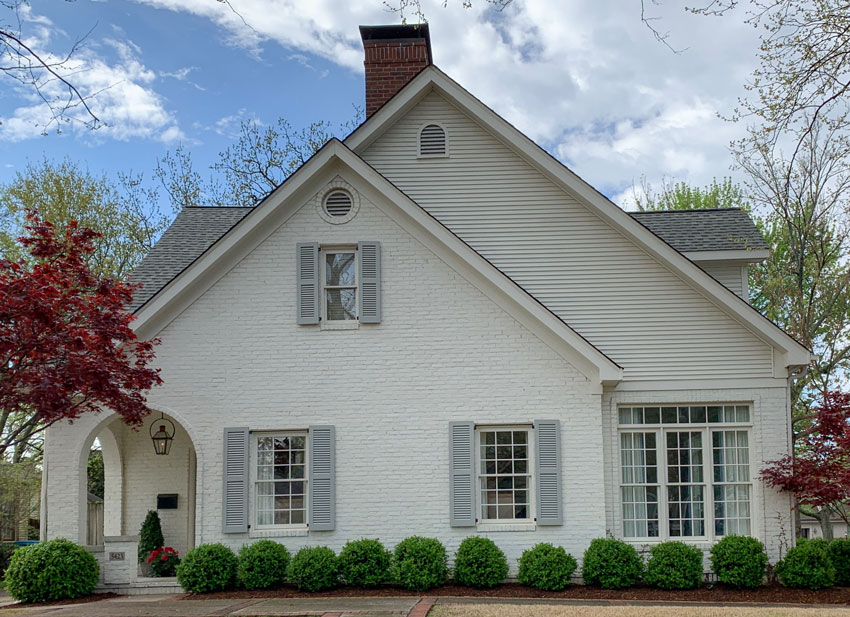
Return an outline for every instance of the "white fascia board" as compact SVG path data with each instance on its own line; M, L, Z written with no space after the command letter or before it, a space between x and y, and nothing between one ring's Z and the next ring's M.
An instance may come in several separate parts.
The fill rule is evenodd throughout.
M622 379L622 368L597 349L431 216L340 142L334 138L242 220L139 310L132 327L141 338L152 338L289 218L319 186L313 180L338 173L334 166L338 163L364 180L366 185L357 188L366 190L376 205L382 202L383 210L418 239L424 242L451 266L567 360L601 391L602 386L614 385Z
M612 202L436 67L432 65L424 70L381 109L370 118L346 139L345 145L359 153L427 92L435 90L473 117L506 146L533 165L551 181L582 203L605 222L622 233L667 267L721 310L744 326L767 344L779 350L777 359L787 363L774 368L787 374L787 366L809 363L811 352L753 308L745 301L694 264Z
M725 261L747 263L754 263L762 261L769 257L769 249L739 249L737 250L686 251L681 253L686 257L692 261L698 262L715 261Z

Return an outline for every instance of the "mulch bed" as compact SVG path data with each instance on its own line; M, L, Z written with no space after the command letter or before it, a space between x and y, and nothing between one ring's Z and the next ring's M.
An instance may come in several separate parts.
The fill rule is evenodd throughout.
M102 593L94 594L80 598L74 599L59 600L40 602L25 602L17 603L0 607L0 610L7 609L17 609L30 607L42 607L64 605L83 604L120 597L120 595L112 592Z
M752 590L738 590L721 585L707 586L699 589L683 591L668 591L644 587L635 587L622 590L607 590L575 584L560 592L550 592L537 590L514 583L508 583L489 590L481 590L465 587L448 585L420 593L394 587L385 587L374 589L341 588L329 591L314 593L300 592L290 586L272 590L239 590L198 595L186 594L181 599L237 599L351 597L422 596L439 597L532 598L578 600L650 601L730 603L826 604L837 604L850 605L850 587L837 587L816 591L786 588L776 585L762 587Z

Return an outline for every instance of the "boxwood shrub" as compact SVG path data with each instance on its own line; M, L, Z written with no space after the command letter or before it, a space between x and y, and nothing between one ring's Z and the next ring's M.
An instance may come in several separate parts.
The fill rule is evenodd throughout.
M317 547L307 547L300 549L291 560L289 576L290 580L300 591L316 592L334 588L339 584L339 569L338 558L332 549L324 546Z
M834 584L836 572L829 554L827 542L817 539L806 542L789 550L785 558L778 563L775 570L778 579L783 586L795 588L805 588L815 590L830 587Z
M363 588L370 588L384 584L390 579L391 553L387 551L381 542L376 539L361 539L347 542L339 554L339 572L342 579L347 585Z
M491 588L505 581L508 571L508 565L504 553L488 538L473 536L464 539L457 550L454 567L454 579L457 584L478 588Z
M237 571L237 580L239 584L249 590L277 587L285 583L290 561L290 553L283 544L269 540L260 540L252 544L243 545L239 551Z
M828 551L835 571L835 584L841 586L850 586L850 539L835 539L829 543Z
M547 543L539 543L532 548L524 551L519 561L518 581L523 585L543 590L554 591L562 590L568 586L572 575L578 566L575 559L561 547L557 547Z
M725 537L711 548L711 559L712 569L720 582L739 588L756 588L762 584L765 576L767 561L764 545L758 540L751 537L730 535Z
M650 551L650 557L646 567L645 580L648 584L664 589L691 589L700 587L703 581L703 552L696 547L677 541L669 541L654 545Z
M202 544L189 551L183 560L177 567L177 578L180 585L187 591L193 593L206 593L224 590L232 587L236 580L238 561L236 556L231 549L221 544Z
M24 602L37 602L79 598L93 593L99 577L99 566L94 556L83 548L66 539L56 539L17 549L11 556L10 563L5 575L5 586L7 591L18 600Z
M403 540L395 547L392 565L392 579L396 584L413 591L425 591L444 584L448 575L446 550L440 541L436 539L412 536Z
M620 589L634 585L640 580L643 573L643 563L635 548L631 545L623 541L611 538L599 538L592 540L583 557L582 574L585 584L610 589Z

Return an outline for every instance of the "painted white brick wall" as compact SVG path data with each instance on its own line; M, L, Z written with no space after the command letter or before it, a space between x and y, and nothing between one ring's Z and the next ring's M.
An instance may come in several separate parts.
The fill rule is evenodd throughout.
M542 540L559 544L579 558L590 540L612 529L613 466L602 461L610 458L612 395L602 398L572 366L363 197L360 211L350 223L332 226L320 218L312 200L161 332L157 358L165 384L150 395L151 406L179 419L194 442L197 459L196 543L223 542L238 550L249 535L221 533L222 468L222 428L247 425L255 430L305 429L312 424L334 424L337 430L336 530L279 539L293 551L304 545L327 545L337 550L349 539L379 537L388 547L413 534L440 537L452 554L462 539L477 530L449 527L448 424L450 420L472 420L479 423L524 423L539 418L559 418L562 426L564 525L527 531L485 532L506 552L513 574L521 551ZM355 244L359 240L380 240L382 247L383 323L353 330L335 331L295 324L295 243ZM53 427L48 434L48 535L74 537L85 521L79 518L82 452L101 418L85 418L73 424ZM124 527L132 533L157 491L142 445L124 450ZM758 428L767 450L780 451L782 410L769 403L770 426ZM178 453L189 446L175 442L167 473L186 478L190 461ZM783 393L752 390L734 396L762 400ZM653 393L653 400L687 400L679 393ZM772 495L764 509L785 511ZM766 522L768 544L775 528Z

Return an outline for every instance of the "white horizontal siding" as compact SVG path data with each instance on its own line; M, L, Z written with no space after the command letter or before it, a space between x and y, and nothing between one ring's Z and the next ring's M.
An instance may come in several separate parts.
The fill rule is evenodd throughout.
M743 299L749 302L743 284L744 271L748 266L737 263L721 262L697 262L697 265L739 296Z
M771 375L771 349L626 238L541 175L526 162L439 95L432 93L360 154L392 182L625 369L626 379L667 379L700 376L725 377ZM446 128L452 152L450 158L417 159L417 130L426 122L439 122Z

